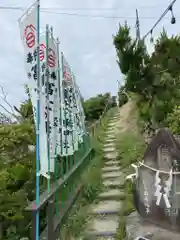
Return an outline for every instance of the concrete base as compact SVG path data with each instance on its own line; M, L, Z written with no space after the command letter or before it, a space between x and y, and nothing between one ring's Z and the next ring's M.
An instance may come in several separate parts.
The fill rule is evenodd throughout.
M145 237L150 240L179 240L180 238L180 233L169 231L171 230L164 229L158 226L148 222L143 221L143 220L139 215L137 212L133 212L127 217L126 222L126 229L127 239L130 240L135 240L137 237L142 236L140 237Z

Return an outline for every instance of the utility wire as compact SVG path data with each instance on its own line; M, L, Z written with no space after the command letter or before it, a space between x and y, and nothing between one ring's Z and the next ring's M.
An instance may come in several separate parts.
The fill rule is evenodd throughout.
M159 23L165 16L169 11L172 6L173 6L176 1L177 0L173 0L172 2L166 9L162 14L160 17L149 31L144 35L143 40L150 34L152 33L155 28Z
M48 10L51 8L41 8L41 12L49 14L61 15L70 16L84 17L93 18L98 18L115 19L136 19L136 17L134 16L126 17L128 16L113 16L94 14L86 14L72 13L64 12L54 11ZM0 6L0 10L18 10L22 11L26 10L25 8L21 7L8 7ZM157 18L153 17L139 17L139 19L144 20L153 20ZM180 18L180 17L177 17L177 19Z
M133 20L137 18L134 16L126 17L128 16L113 16L94 14L87 14L71 13L63 12L53 11L45 10L41 10L41 12L51 14L59 15L74 16L81 17L96 18L103 18L118 19L133 19ZM149 20L153 19L152 20L157 19L154 17L140 17L139 19ZM177 17L177 19L180 18L180 17Z
M50 7L40 8L43 10L60 10L77 11L77 10L84 11L107 11L111 10L115 11L119 11L119 9L127 9L132 8L132 4L131 6L125 5L124 6L113 8L100 8L94 7L86 8L82 8L76 7L78 8L72 7L53 7L55 8ZM28 8L17 6L0 6L0 9L9 10L25 10ZM142 5L138 6L139 10L141 8L147 8L147 9L151 8L164 7L161 5Z

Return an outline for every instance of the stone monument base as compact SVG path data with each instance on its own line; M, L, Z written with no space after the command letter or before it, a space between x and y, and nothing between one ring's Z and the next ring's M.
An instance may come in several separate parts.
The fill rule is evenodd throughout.
M127 240L136 240L136 238L141 236L150 240L180 240L180 233L174 232L171 231L167 229L163 229L163 228L143 220L137 212L134 212L127 216L126 223L126 228Z

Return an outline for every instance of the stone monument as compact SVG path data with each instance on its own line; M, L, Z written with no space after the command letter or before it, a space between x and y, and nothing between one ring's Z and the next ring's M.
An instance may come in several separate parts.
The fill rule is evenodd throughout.
M133 182L133 192L134 204L137 211L131 214L127 219L127 224L126 229L130 239L138 239L137 233L138 235L146 239L164 239L180 239L180 141L167 129L160 129L156 135L149 144L144 155L144 160L137 165L131 165L136 169L136 173L126 178L132 178ZM135 225L134 236L132 232L133 227L132 218ZM158 233L162 232L161 233L158 238ZM163 231L164 236L161 236ZM129 220L129 226L127 225Z

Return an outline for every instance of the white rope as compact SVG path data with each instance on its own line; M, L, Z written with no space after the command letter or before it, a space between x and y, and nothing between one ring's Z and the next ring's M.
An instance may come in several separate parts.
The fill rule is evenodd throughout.
M153 171L157 172L157 170L160 174L161 173L169 174L169 172L161 170L158 170L145 164L142 162L141 163L140 161L139 166L143 166ZM170 174L175 175L176 175L180 174L180 172L173 172Z

